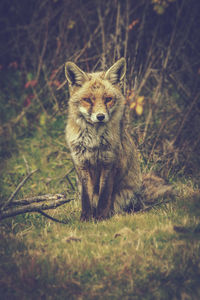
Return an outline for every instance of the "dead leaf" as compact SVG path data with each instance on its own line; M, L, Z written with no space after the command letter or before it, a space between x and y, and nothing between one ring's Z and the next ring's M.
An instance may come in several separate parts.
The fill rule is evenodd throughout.
M81 242L81 238L73 237L75 236L72 236L68 237L65 241L68 243L75 241L76 242Z
M123 228L119 231L116 233L115 232L114 238L120 237L124 237L126 238L131 236L135 233L130 229L131 228L125 227Z

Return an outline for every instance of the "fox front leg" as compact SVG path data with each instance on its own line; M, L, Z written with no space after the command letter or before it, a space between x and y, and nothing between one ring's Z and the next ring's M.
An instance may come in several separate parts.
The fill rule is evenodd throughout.
M92 189L90 173L85 170L83 170L79 173L80 190L82 209L81 216L81 220L85 221L89 220L92 216L91 198L93 193Z
M100 178L99 191L99 199L97 207L96 215L96 219L101 220L99 219L104 219L110 217L112 213L113 204L112 201L113 187L114 175L112 169L108 168L110 169L102 169Z

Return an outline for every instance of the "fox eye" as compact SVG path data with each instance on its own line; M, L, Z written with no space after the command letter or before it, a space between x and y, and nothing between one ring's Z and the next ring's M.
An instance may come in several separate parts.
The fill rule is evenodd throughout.
M106 97L105 99L105 103L108 103L112 101L112 97Z
M83 98L84 101L90 104L92 103L92 102L90 98Z

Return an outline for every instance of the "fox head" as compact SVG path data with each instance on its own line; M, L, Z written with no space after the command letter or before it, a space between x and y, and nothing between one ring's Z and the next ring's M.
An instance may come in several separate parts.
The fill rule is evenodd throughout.
M65 74L69 84L70 98L69 104L71 107L71 113L76 114L76 119L78 114L79 118L83 118L87 122L93 124L103 124L108 122L113 115L118 113L123 110L125 100L123 95L121 91L120 84L124 77L126 72L126 63L124 58L121 58L111 67L105 72L86 73L78 67L75 63L71 62L67 62L65 66Z

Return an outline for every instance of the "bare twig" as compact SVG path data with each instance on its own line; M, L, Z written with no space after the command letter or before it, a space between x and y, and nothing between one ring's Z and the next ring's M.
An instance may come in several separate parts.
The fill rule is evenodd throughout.
M117 4L117 8L116 23L115 40L115 44L114 51L115 49L114 56L114 60L119 59L120 57L120 44L119 39L121 36L120 18L121 16L121 6L119 1Z
M11 130L24 116L29 109L31 105L30 105L27 107L23 108L21 112L15 117L10 120L2 126L0 126L0 136L7 132L7 130L12 132L12 130Z
M60 220L51 216L47 214L42 211L39 211L40 214L49 219L55 222L63 224L67 224L70 222L66 221Z
M30 165L29 167L28 162L25 156L26 155L23 155L23 159L25 163L27 172L29 175L30 171Z
M100 28L100 24L98 24L98 25L92 34L91 34L89 39L84 46L80 51L78 55L74 58L74 59L75 64L78 60L83 54L89 46L90 45L93 38L97 33L98 32Z
M126 29L125 34L124 50L124 56L126 60L127 57L128 41L129 35L129 27L128 29L129 23L129 19L130 9L129 0L126 0L126 16L125 31Z
M75 188L68 175L65 176L70 185L73 191L74 190L75 192Z
M78 60L84 53L87 49L91 43L91 42L94 37L98 32L100 28L100 24L98 24L98 25L94 31L91 35L89 39L85 44L83 48L81 49L77 55L77 56L74 57L73 61L76 63ZM61 84L56 90L57 90L57 91L61 89L65 86L66 83L67 85L67 80L66 80L62 83ZM64 66L64 64L60 66L60 68Z
M46 72L46 68L43 66L42 68L45 79L46 83L47 81L47 86L51 95L53 100L54 100L54 104L56 105L56 110L59 110L59 104L54 92L52 87L48 79ZM59 87L60 89L60 86ZM51 100L51 97L50 98Z
M31 171L18 185L14 192L11 195L8 200L4 202L0 210L1 213L5 208L7 206L10 204L19 191L26 182L34 173L38 171L38 169Z
M172 143L176 143L175 142L179 136L183 128L185 123L189 116L194 106L199 99L200 95L200 93L197 93L192 102L186 114L185 114L180 126L175 137L174 138Z
M48 24L46 24L46 26L47 28L46 28L44 41L41 53L39 57L38 69L37 70L36 79L38 80L42 66L44 56L47 46L48 36Z
M102 70L105 70L106 64L106 53L105 38L104 23L103 17L102 17L100 5L99 5L97 9L99 21L101 28L102 44L102 51L101 64Z
M161 135L161 133L163 129L169 121L173 116L170 116L170 117L163 121L163 123L161 125L156 137L154 142L150 153L147 161L146 166L144 170L145 171L146 171L148 167L154 152L156 144L157 144L158 140Z
M168 200L164 200L156 203L149 206L147 206L144 208L135 212L136 213L143 213L149 211L154 208L163 204L167 204L175 200L174 199L173 197L172 199Z

